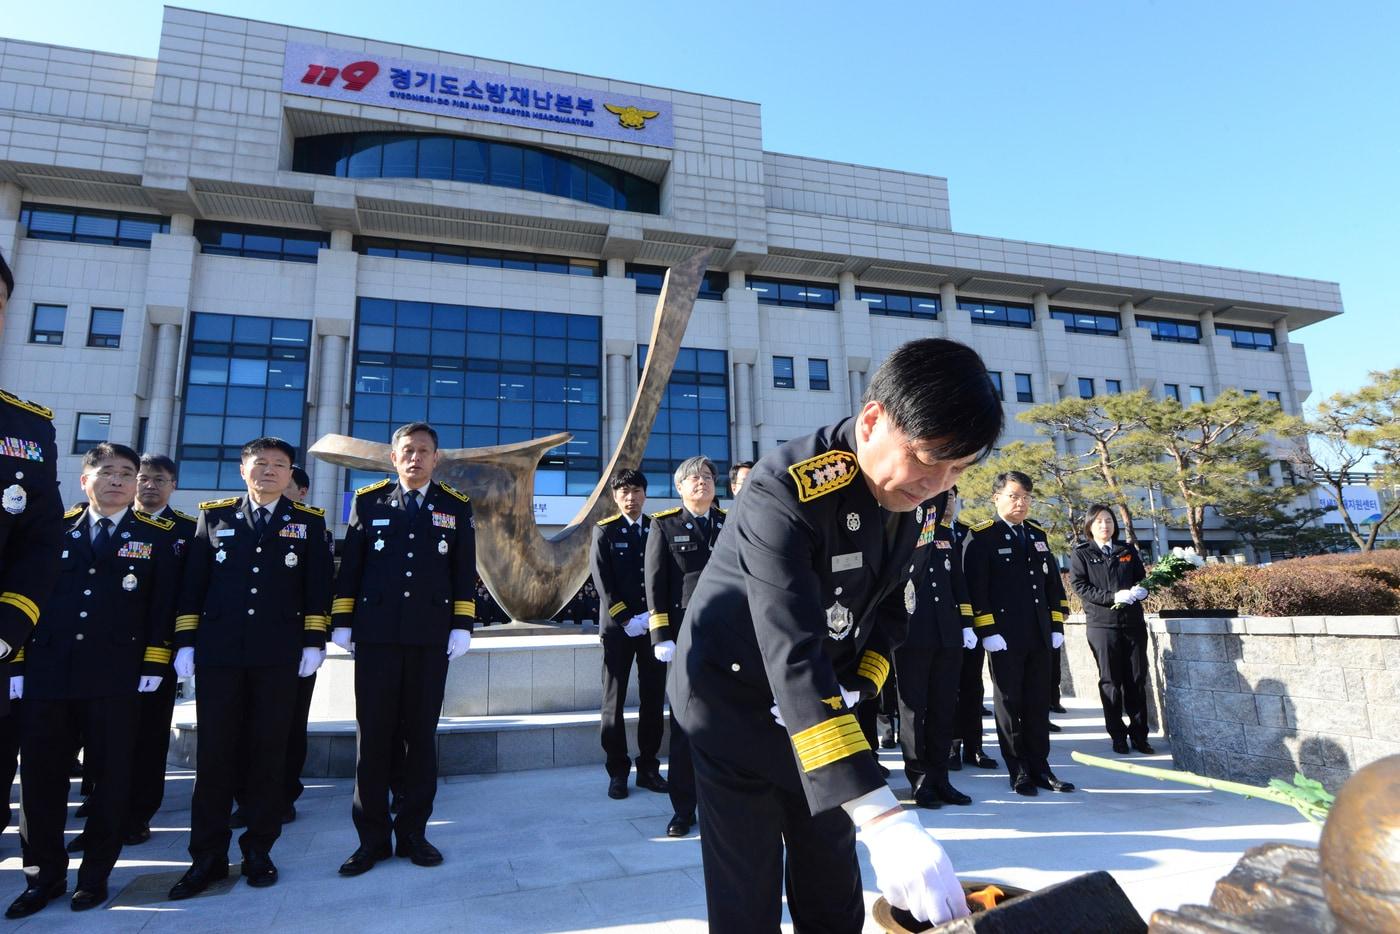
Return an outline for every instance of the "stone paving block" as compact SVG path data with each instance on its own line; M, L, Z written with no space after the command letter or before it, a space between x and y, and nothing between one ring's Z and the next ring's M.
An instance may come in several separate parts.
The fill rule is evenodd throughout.
M1296 638L1291 636L1252 635L1241 640L1241 661L1247 663L1278 664L1297 664Z
M1233 662L1192 661L1191 666L1191 681L1194 689L1234 692L1242 690L1241 677Z
M667 904L673 908L703 905L705 900L703 884L697 882L681 869L638 875L629 875L603 881L582 883L578 886L600 920L623 919L635 911L638 904L644 904L656 893L664 892Z
M1360 703L1300 697L1294 697L1286 706L1290 727L1326 733L1336 733L1365 736L1371 728L1371 721L1367 715L1368 706ZM1373 716L1378 708L1373 705L1370 709Z
M553 729L554 759L556 766L569 766L596 763L602 763L604 758L600 743L597 724L561 727ZM635 733L629 739L629 749L635 750Z
M1255 703L1258 723L1265 726L1284 727L1288 725L1288 718L1285 709L1285 698L1276 694L1256 694L1252 695Z
M554 744L553 731L548 729L532 729L528 730L500 730L497 734L497 771L515 771L529 769L550 768L554 766Z
M438 747L439 769L441 773L485 773L497 771L497 734L493 732L451 732L438 734Z
M1372 701L1383 703L1394 703L1400 700L1400 670L1366 671L1361 675L1365 698Z
M1228 720L1246 724L1252 724L1257 722L1257 711L1253 695L1239 693L1222 692L1213 694L1216 719Z
M327 760L326 775L330 777L353 777L357 755L356 736L352 733L348 735L333 735L329 737Z
M1244 753L1246 749L1244 727L1240 723L1218 720L1197 719L1194 724L1196 731L1196 743L1209 753L1215 752L1228 753Z
M1385 650L1391 640L1380 638L1339 637L1331 635L1313 638L1314 664L1336 667L1383 670L1387 668Z
M573 654L573 672L572 683L574 692L573 710L600 709L602 695L601 682L602 672L601 653L595 658L592 654L576 649ZM629 680L629 691L634 689L635 676Z

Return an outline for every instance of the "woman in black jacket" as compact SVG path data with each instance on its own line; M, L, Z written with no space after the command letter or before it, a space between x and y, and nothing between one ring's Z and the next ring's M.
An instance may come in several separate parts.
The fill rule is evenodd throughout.
M1141 602L1148 593L1137 584L1147 575L1136 548L1117 540L1117 523L1109 506L1095 503L1088 509L1084 526L1085 540L1072 551L1070 575L1073 588L1080 596L1086 612L1087 637L1099 669L1099 691L1106 724L1116 753L1129 753L1129 741L1138 752L1152 755L1155 751L1149 744L1146 712L1147 634ZM1129 718L1126 730L1122 718Z

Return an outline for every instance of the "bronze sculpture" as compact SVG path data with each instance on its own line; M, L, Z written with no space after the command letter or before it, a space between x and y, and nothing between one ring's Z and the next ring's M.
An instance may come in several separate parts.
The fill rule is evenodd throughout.
M567 442L573 435L564 432L525 442L480 448L444 450L435 477L463 490L472 498L477 532L477 560L482 579L502 608L515 620L548 620L574 596L588 574L588 551L593 524L614 507L606 484L617 466L638 467L683 338L712 250L698 252L669 270L657 301L646 364L621 438L602 475L583 507L562 531L547 539L538 531L533 512L534 475L541 457L550 449ZM389 445L330 433L310 447L311 455L346 468L392 473Z

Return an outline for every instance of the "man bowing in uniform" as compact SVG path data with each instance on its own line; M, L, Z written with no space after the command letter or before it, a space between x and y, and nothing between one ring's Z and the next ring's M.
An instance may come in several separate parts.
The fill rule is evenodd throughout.
M785 444L756 464L687 610L668 687L676 718L691 737L698 788L709 924L714 931L778 931L784 882L791 916L798 930L859 932L865 915L854 838L858 829L867 843L880 888L890 902L924 920L941 921L968 913L948 857L886 785L852 711L859 698L876 696L889 672L892 646L900 642L917 598L913 578L933 549L918 543L939 521L929 503L993 445L1002 428L1002 407L982 361L972 349L948 340L923 339L900 346L875 372L858 415Z

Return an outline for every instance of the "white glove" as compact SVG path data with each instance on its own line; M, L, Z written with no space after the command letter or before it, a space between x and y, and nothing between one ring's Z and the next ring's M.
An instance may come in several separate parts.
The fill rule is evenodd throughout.
M2 660L10 655L12 650L10 645L3 640L0 640L0 660Z
M331 639L332 643L336 645L343 650L349 652L353 651L352 632L352 627L337 627L332 630Z
M173 665L176 676L180 678L189 678L193 676L195 671L195 651L193 647L184 647L177 650Z
M644 635L648 630L650 613L648 611L631 617L624 626L624 632L630 637L638 637Z
M140 677L138 685L138 693L151 693L158 690L163 680L162 676L154 676L144 675Z
M927 832L913 812L903 811L862 827L861 834L869 850L878 888L892 906L907 910L919 920L936 924L970 914L962 889L945 851Z
M861 699L860 692L850 690L838 684L838 688L845 704L849 709L854 709Z
M1134 602L1133 590L1130 588L1116 591L1114 595L1114 600L1115 604L1130 604Z
M659 661L667 663L671 662L674 656L676 646L674 640L666 640L653 646L654 657Z
M996 634L983 638L982 644L985 650L989 652L995 652L1007 650L1008 646L1003 636Z
M312 647L304 647L298 673L298 678L306 678L314 675L326 657L325 650Z
M1146 599L1149 595L1148 590L1140 585L1136 585L1130 590L1134 601L1141 601Z
M24 684L24 675L18 675L10 677L9 696L9 700L19 700L23 698Z
M1062 632L1051 632L1051 645L1053 650L1057 650L1060 649L1064 642L1064 637Z
M461 657L468 651L471 640L471 631L463 629L452 629L450 633L447 648L447 653L449 662Z
M779 726L786 727L786 724L780 713L779 709L776 702L771 706L770 711L775 721Z
M962 636L962 643L965 650L974 650L977 646L978 640L973 629L969 628L963 628L961 632Z

